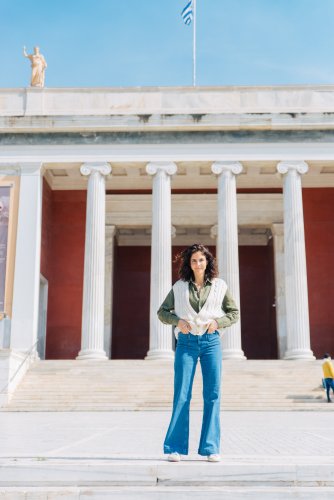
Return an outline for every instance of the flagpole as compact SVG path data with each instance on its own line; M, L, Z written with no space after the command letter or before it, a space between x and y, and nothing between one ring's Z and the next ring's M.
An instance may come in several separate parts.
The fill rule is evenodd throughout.
M193 85L195 88L196 84L196 0L193 0Z

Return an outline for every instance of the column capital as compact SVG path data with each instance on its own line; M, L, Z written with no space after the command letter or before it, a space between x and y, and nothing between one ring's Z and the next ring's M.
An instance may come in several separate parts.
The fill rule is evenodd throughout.
M37 161L35 162L28 162L10 163L6 163L0 164L0 174L3 175L19 176L28 175L42 175L45 169L41 161Z
M173 162L149 162L146 167L146 171L148 174L153 176L157 174L159 171L171 176L172 175L174 175L177 171L177 165Z
M272 223L271 226L271 231L274 236L284 236L284 224L282 223Z
M211 226L210 231L210 236L212 239L216 239L218 235L218 224L214 224L216 225Z
M0 163L0 175L17 176L19 176L21 173L21 169L18 163Z
M107 225L107 223L105 227L106 235L112 237L116 236L117 228L115 225Z
M42 162L37 161L39 162L20 162L19 167L20 165L20 175L37 175L39 176L44 173L45 168L42 163Z
M304 161L282 161L277 164L277 171L281 174L286 174L290 171L294 171L299 174L304 174L308 172L308 164Z
M217 175L219 175L223 173L224 172L229 172L235 175L239 174L243 171L243 167L241 163L236 161L217 161L219 162L214 162L211 167L212 172Z
M109 163L103 162L88 162L90 163L85 163L81 165L80 170L81 174L85 176L89 176L93 173L98 173L105 176L109 175L111 173L112 169Z

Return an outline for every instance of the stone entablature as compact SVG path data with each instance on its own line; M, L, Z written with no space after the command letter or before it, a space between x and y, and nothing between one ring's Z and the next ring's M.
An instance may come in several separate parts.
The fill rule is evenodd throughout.
M256 129L269 130L334 128L334 85L322 86L235 87L202 87L198 88L186 87L160 88L42 88L0 89L0 131L5 132L85 130L179 130L221 130Z
M151 211L152 201L152 195L148 194L106 194L106 221L108 225L113 225L124 228L143 227L150 227L152 223L152 215ZM239 227L270 227L272 223L283 223L283 195L279 193L242 193L237 195L238 223ZM195 227L208 227L217 223L217 194L172 194L171 201L172 224L176 226ZM205 211L202 210L205 205Z

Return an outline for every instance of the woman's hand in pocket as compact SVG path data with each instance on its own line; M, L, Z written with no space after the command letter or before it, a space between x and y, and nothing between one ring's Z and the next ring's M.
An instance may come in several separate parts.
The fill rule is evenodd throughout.
M216 320L212 320L208 325L208 326L207 330L209 334L214 333L218 328L218 324Z
M191 327L189 323L186 320L180 319L177 325L177 326L182 333L187 334L191 331Z

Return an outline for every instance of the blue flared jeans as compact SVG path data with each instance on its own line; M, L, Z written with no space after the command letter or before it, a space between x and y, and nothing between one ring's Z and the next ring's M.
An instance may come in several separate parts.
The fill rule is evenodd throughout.
M202 335L185 334L179 333L174 364L174 389L173 410L170 423L164 443L164 453L178 452L183 455L187 455L189 446L189 427L190 405L194 377L198 360L200 360L203 382L203 395L204 405L202 425L198 453L203 456L220 453L220 402L222 367L222 347L218 331L211 334L206 333Z

